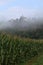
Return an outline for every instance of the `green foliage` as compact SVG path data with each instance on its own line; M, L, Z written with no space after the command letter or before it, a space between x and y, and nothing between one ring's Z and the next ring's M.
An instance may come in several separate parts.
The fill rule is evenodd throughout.
M43 55L39 55L41 56L37 57L37 61L35 58L35 62L32 63L32 65L43 65Z
M34 57L40 53L43 52L43 40L41 43L40 40L36 41L37 40L32 40L28 39L27 41L27 39L23 39L18 37L18 38L13 37L10 35L6 34L2 33L4 34L0 34L0 65L22 65L20 64L24 63L29 60L33 57Z
M43 39L43 28L35 28L37 29L32 29L25 31L12 31L11 33L15 35L27 38L38 39Z

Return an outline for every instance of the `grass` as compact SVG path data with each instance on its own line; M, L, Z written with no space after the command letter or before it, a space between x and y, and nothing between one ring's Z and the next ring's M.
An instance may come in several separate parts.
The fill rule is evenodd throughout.
M43 55L41 55L37 58L36 62L32 63L32 65L43 65Z
M38 56L33 57L32 59L25 63L25 65L43 65L43 53Z

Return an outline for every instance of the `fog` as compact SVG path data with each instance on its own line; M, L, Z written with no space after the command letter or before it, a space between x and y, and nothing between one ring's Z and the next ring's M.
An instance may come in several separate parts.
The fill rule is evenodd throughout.
M13 30L11 29L16 30L21 30L19 31L26 30L30 30L31 29L32 30L38 28L43 27L43 17L42 19L40 18L29 18L22 16L20 18L8 20L9 21L0 21L0 30L9 30L7 29Z

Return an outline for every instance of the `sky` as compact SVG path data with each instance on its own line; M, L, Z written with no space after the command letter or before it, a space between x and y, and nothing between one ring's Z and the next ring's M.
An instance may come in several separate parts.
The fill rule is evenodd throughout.
M12 19L19 18L20 16L24 16L29 18L30 17L43 17L43 0L0 0L0 20L3 19L3 20L7 19L11 19L14 18Z

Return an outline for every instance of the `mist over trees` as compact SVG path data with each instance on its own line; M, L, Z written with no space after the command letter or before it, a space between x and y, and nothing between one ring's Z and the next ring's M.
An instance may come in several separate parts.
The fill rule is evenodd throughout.
M10 34L18 35L22 37L37 38L35 39L39 38L43 38L43 19L39 18L27 18L22 16L18 19L19 18L15 19L12 19L6 22L0 22L0 32L3 31L7 33L12 33Z

